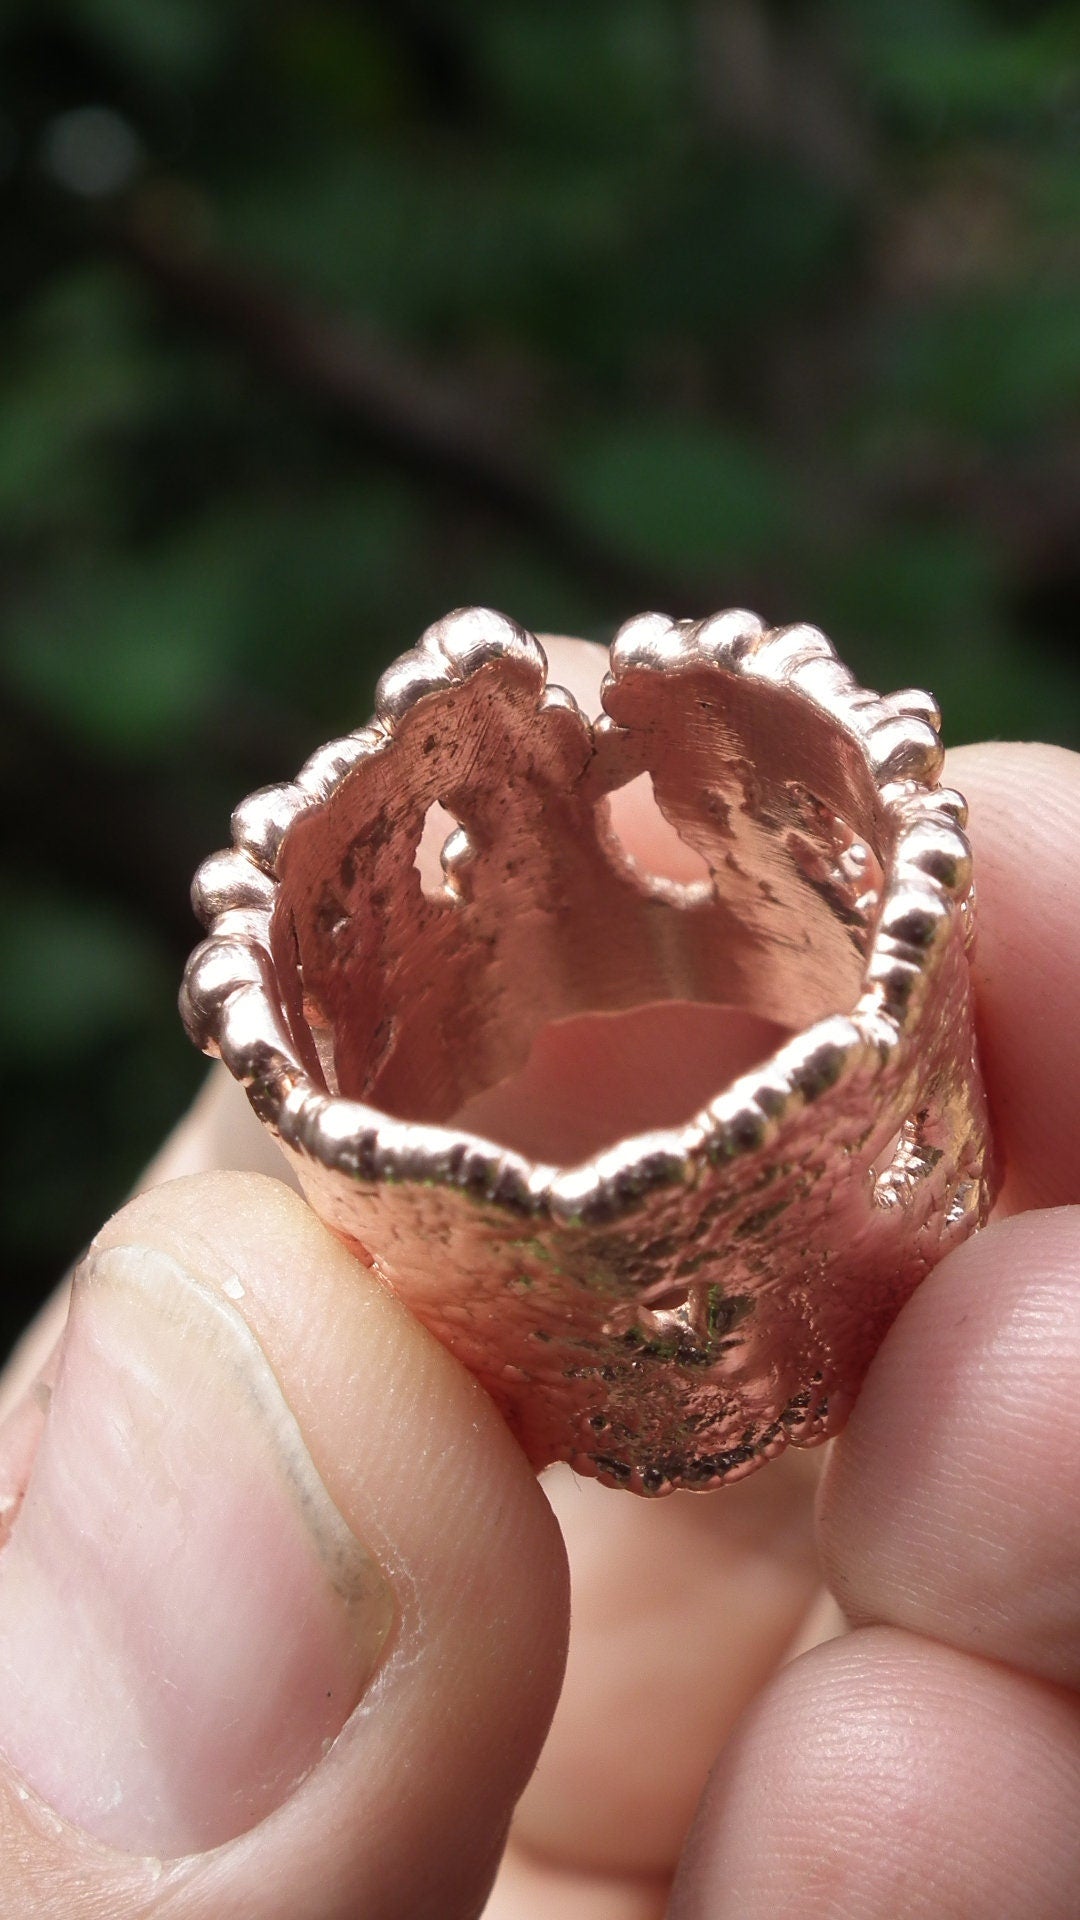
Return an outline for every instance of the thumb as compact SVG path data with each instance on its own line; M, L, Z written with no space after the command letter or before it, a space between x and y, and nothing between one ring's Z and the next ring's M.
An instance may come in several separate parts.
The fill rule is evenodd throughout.
M561 1681L567 1623L566 1565L555 1523L526 1463L481 1390L281 1184L255 1175L213 1174L173 1182L140 1196L105 1226L76 1279L69 1323L55 1360L0 1434L0 1511L10 1529L0 1560L0 1876L9 1916L169 1915L171 1920L326 1920L471 1916L481 1908L513 1806L536 1759Z

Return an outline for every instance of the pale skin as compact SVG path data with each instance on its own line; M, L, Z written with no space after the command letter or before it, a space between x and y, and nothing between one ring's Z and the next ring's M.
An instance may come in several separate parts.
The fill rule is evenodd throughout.
M72 1804L51 1721L10 1730L10 1690L0 1696L0 1877L5 1914L73 1920L467 1920L775 1920L1064 1920L1080 1916L1080 1035L1072 997L1080 935L1080 757L1047 747L988 745L952 753L947 778L968 795L981 906L977 975L981 1033L996 1128L1009 1173L997 1220L932 1273L886 1337L845 1432L825 1455L793 1452L738 1488L650 1504L555 1474L541 1487L477 1386L278 1183L280 1163L231 1083L217 1078L149 1172L147 1190L105 1225L99 1242L193 1266L253 1331L337 1514L390 1574L397 1623L337 1742L290 1793L233 1839L179 1856L105 1842L51 1809ZM17 1492L34 1483L42 1394L31 1387L61 1333L67 1301L57 1300L27 1338L3 1381L0 1469ZM599 673L597 649L556 641L552 672L587 699ZM102 1617L146 1624L157 1594L152 1570L138 1598L108 1592ZM20 1512L0 1554L0 1630L18 1565ZM237 1540L253 1581L266 1544ZM45 1685L52 1652L39 1635L33 1645Z

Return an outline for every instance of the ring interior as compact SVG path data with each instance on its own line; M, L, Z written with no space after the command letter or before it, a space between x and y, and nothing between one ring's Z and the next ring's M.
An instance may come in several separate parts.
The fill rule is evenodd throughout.
M855 1005L877 911L888 850L876 788L858 744L837 720L785 689L720 671L629 674L608 693L609 718L591 736L576 709L556 701L538 704L535 683L503 663L426 700L399 723L392 741L353 770L324 805L296 821L282 850L271 938L283 1008L304 1065L321 1086L405 1120L444 1125L523 1067L538 1036L555 1022L671 1002L732 1008L786 1032ZM659 813L696 857L699 879L683 883L634 856L617 833L610 794L647 774ZM422 879L415 855L437 819L449 828L439 877Z

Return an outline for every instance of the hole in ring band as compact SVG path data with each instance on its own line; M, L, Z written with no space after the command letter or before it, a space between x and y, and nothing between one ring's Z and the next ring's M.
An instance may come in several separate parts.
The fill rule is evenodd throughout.
M295 930L306 1031L319 1034L317 1053L328 1088L406 1121L462 1127L549 1164L574 1165L619 1137L682 1124L739 1075L766 1060L789 1033L854 1005L880 896L884 858L872 781L850 738L823 711L786 730L777 689L713 671L699 689L689 674L651 691L649 709L599 736L591 752L583 729L576 763L564 708L523 716L510 688L478 677L457 687L413 736L398 730L393 794L386 791L379 758L360 765L323 807L322 839L335 882L314 890L306 865L284 871L275 915ZM459 741L475 734L485 747L462 772Z

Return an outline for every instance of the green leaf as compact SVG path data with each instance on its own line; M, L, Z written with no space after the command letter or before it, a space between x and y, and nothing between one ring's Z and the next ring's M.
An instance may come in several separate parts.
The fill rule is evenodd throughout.
M568 437L561 451L560 468L563 495L579 515L607 539L630 554L673 566L714 572L727 563L752 562L771 557L789 539L795 514L785 469L761 446L708 427L673 418L614 419Z
M570 138L579 151L639 144L644 137L663 146L676 142L690 104L689 23L677 9L654 0L594 0L585 8L564 0L521 0L515 5L495 4L477 10L476 59L492 101L521 138L521 133L555 147Z
M325 2L275 10L268 53L278 83L291 94L299 94L302 104L366 132L381 124L392 125L413 101L411 76L391 33L383 24L360 9L353 10Z
M88 30L99 42L145 79L172 85L189 83L210 72L223 50L228 35L244 11L232 0L89 0L68 0L66 10L74 23Z
M822 561L812 591L817 616L864 684L888 691L904 684L930 687L942 705L945 737L950 743L985 738L1059 738L1064 711L1080 711L1080 674L1066 675L1052 657L1006 626L998 578L998 556L980 533L945 524L898 523L881 530L865 532L831 566Z
M81 899L52 887L18 886L8 879L0 883L0 1041L6 1058L42 1065L100 1043L104 1039L136 1028L154 1013L170 992L169 969L147 931L98 901Z
M39 529L87 514L94 519L101 513L103 490L111 497L116 483L110 460L110 441L141 423L169 384L161 366L149 355L140 335L141 303L116 270L97 266L77 269L52 284L27 313L5 357L0 382L0 515L6 535Z
M938 424L1000 440L1030 435L1059 420L1080 397L1080 311L1073 288L1049 286L972 290L923 312L912 312L893 323L880 360L885 390L902 409Z
M845 12L855 44L861 47L868 79L878 97L933 133L1004 123L1030 128L1069 115L1071 95L1074 110L1080 46L1080 17L1073 5L1059 5L1014 27L1000 27L972 0L877 0L872 6L849 0Z
M247 254L256 254L317 298L334 301L364 324L375 318L392 327L441 337L447 327L485 336L508 323L526 332L547 318L573 278L594 275L620 235L632 227L633 209L619 177L603 165L568 165L565 156L531 163L510 152L493 165L484 153L438 142L430 135L425 143L339 148L329 143L301 168L267 166L227 195L222 208L230 241Z
M144 755L163 745L176 746L208 711L229 663L243 645L249 597L242 557L212 534L202 539L177 541L157 553L76 563L11 615L0 658L9 682L61 724L85 739L122 755Z

